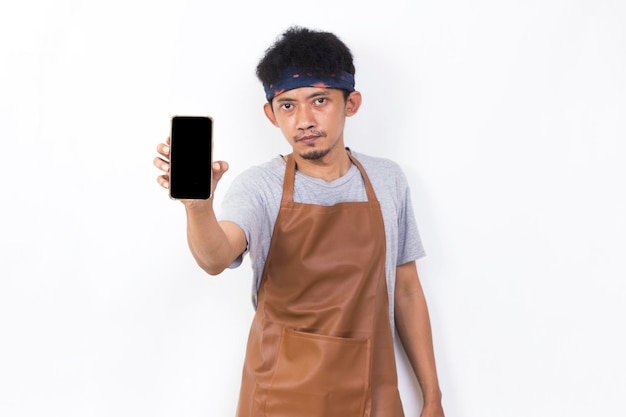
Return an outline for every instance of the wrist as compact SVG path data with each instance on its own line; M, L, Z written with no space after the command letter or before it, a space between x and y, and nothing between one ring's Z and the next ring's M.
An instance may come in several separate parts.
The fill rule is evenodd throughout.
M206 200L181 200L188 214L202 213L213 212L213 199L212 197Z
M435 388L431 389L427 389L422 391L424 404L441 404L442 398L442 394L439 388Z

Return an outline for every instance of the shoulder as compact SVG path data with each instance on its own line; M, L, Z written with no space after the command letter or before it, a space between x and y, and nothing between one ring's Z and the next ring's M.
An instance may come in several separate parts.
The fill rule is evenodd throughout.
M368 176L374 185L379 184L379 185L390 186L401 189L406 187L407 181L404 173L398 163L390 159L372 156L357 152L352 151L353 156L362 164Z
M270 214L276 211L281 199L284 168L284 160L278 156L269 161L249 167L236 175L226 192L222 201L221 220L233 221L249 232L255 225L262 221L263 216Z
M257 187L263 184L277 184L282 183L283 177L284 175L285 163L281 156L277 156L270 160L260 164L249 167L237 175L233 182L234 183L245 184L248 186Z
M360 162L362 163L364 167L369 166L380 169L390 169L401 172L401 169L398 163L390 159L379 157L377 157L351 150L352 155Z
M277 154L277 156L267 161L260 164L254 165L249 167L240 174L243 175L248 176L263 175L263 176L270 175L268 176L283 174L285 166L285 162L281 156Z

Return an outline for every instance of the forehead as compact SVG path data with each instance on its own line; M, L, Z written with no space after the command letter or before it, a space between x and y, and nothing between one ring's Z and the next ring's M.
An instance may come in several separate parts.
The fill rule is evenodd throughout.
M286 91L275 97L274 102L282 102L299 101L311 99L319 97L327 97L342 96L343 94L342 90L330 88L310 87L301 87Z

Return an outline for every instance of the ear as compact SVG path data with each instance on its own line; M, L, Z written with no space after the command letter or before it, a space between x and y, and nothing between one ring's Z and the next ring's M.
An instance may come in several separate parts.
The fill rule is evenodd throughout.
M264 104L264 112L269 121L276 127L279 127L277 120L270 102Z
M352 91L349 95L346 101L346 116L349 117L355 115L358 111L361 105L362 101L362 97L360 91Z

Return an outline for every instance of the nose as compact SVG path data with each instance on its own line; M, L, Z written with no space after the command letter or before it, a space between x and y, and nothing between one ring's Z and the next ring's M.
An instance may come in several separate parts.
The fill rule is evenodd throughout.
M298 129L303 130L307 130L315 127L314 115L310 107L306 106L299 106L297 112L297 125Z

